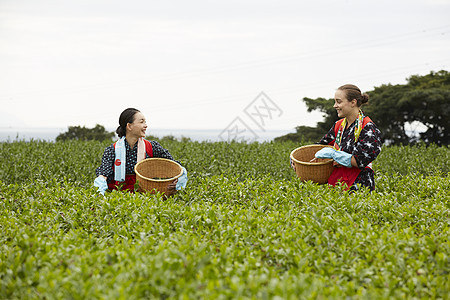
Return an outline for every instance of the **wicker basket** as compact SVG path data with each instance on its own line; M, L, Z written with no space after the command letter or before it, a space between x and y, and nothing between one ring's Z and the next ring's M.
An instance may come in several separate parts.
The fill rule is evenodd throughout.
M320 184L324 184L328 182L328 179L332 172L334 168L332 159L321 159L317 162L310 162L315 156L316 152L325 147L332 147L327 145L306 145L293 150L290 155L291 159L295 165L297 175L302 181L306 181L310 180L313 182Z
M175 161L163 158L149 158L143 160L136 164L135 168L136 178L139 188L138 190L144 192L157 193L155 192L167 193L167 188L169 184L182 175L183 171L181 166Z

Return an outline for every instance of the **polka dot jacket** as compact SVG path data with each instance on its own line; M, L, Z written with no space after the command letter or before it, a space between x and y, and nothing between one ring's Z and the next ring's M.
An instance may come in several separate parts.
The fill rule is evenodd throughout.
M356 124L356 119L349 127L344 130L341 143L341 150L353 155L361 171L351 189L356 190L356 183L367 187L371 190L374 190L375 186L374 174L373 170L369 168L364 168L378 156L381 151L382 144L381 139L381 133L374 123L370 122L365 125L361 131L359 138L355 144L354 132ZM329 131L319 142L319 144L333 145L335 138L334 125Z
M102 175L107 177L107 183L111 182L114 178L114 168L113 168L115 157L115 149L113 144L112 144L106 148L103 155L101 165L96 170L96 176ZM137 142L132 149L125 139L126 157L126 174L135 174L134 167L137 162ZM153 153L153 157L171 159L169 160L174 160L171 154L165 149L156 141L150 141L152 147ZM149 158L148 154L146 152L146 158ZM178 161L175 162L179 163Z

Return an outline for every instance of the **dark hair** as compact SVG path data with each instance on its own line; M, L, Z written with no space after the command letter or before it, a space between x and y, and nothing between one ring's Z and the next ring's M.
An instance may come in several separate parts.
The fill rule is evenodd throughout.
M348 101L352 101L354 99L358 100L357 101L357 106L359 107L367 102L368 104L369 96L367 93L362 94L361 90L356 86L351 84L346 84L342 86L337 89L345 92Z
M140 111L134 108L126 108L121 114L119 118L119 122L120 126L117 128L116 132L120 138L126 135L126 128L128 123L133 123L135 114Z

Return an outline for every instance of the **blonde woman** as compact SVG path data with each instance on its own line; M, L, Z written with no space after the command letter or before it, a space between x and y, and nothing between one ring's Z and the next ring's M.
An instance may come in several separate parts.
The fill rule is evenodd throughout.
M335 169L327 182L331 185L335 185L339 182L345 183L350 190L357 190L359 185L368 187L372 192L375 188L374 172L371 167L373 162L377 157L381 151L381 133L371 119L365 115L360 107L368 102L369 97L365 92L364 95L357 86L351 84L347 84L338 88L335 94L335 102L334 106L340 119L335 124L319 142L318 144L333 145L333 148L324 148L316 153L316 158L330 158L334 160Z

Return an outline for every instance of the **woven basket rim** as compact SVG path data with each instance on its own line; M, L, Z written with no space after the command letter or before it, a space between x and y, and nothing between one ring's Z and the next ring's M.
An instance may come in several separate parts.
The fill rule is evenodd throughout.
M293 155L294 152L300 149L307 148L315 147L319 146L328 147L333 147L329 145L325 145L315 144L313 145L307 145L299 147L291 151L290 158L295 162L299 164L306 165L315 166L328 164L332 161L334 160L330 159L325 160L327 161L315 162L308 162L300 161L294 158Z
M136 164L134 169L136 174L140 176L142 178L149 181L157 182L161 182L172 181L178 178L183 174L183 170L180 164L172 160L164 158L148 158L146 159L145 159ZM180 173L173 177L165 179L155 179L146 177L141 175L137 170L138 165L150 160L154 161L158 160L165 161L175 164L180 167Z

